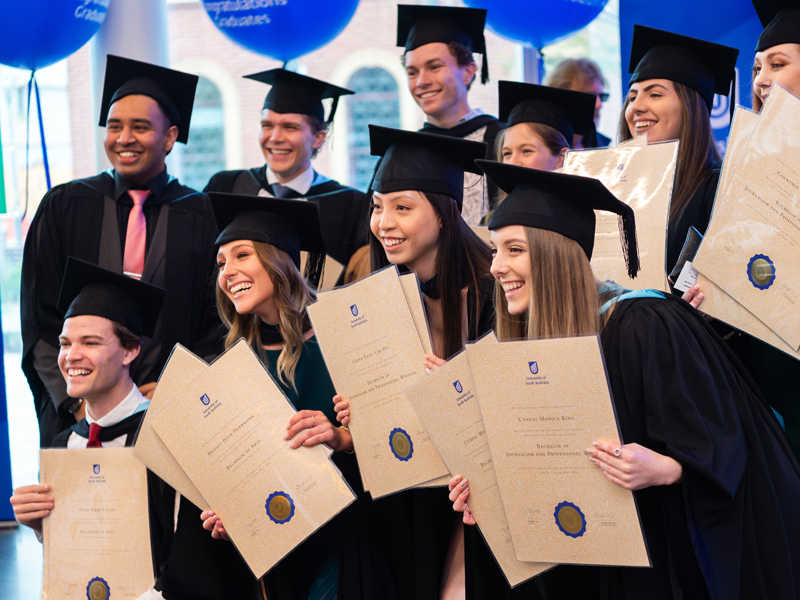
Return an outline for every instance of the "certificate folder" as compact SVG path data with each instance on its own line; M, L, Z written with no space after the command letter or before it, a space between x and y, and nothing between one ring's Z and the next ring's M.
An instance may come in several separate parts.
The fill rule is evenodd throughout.
M598 335L468 345L467 351L478 403L516 556L519 561L594 565L651 566L633 493L610 482L584 452L597 439L620 440Z
M260 577L355 500L355 496L331 459L332 450L324 445L290 449L291 440L282 439L295 409L245 341L240 340L179 392L151 420L152 427L210 506L219 516L233 542L256 577Z

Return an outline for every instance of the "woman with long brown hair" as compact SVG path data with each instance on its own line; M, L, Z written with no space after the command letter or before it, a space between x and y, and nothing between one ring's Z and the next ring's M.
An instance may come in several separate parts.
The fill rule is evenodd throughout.
M632 74L629 92L623 106L620 122L619 139L625 141L647 133L648 144L679 139L678 161L670 206L666 272L670 272L676 264L690 227L694 227L701 233L705 233L712 211L720 172L721 158L714 139L709 116L715 94L729 95L738 49L635 24L631 54L630 70Z
M375 174L370 219L370 258L373 271L393 264L402 270L415 271L419 279L435 354L427 356L429 361L441 361L462 350L466 342L478 338L491 328L494 320L493 283L489 271L491 257L488 247L469 227L461 216L464 171L480 174L473 160L486 156L486 144L420 132L407 132L370 125L371 152L382 157ZM372 534L393 539L391 544L383 544L385 553L377 558L384 562L386 591L384 597L421 600L458 597L464 585L463 530L460 523L453 519L445 489L412 490L373 502ZM337 418L345 425L349 422L348 403L336 397Z
M342 451L353 448L348 430L334 426L335 416L330 400L335 391L305 310L316 298L316 286L321 278L325 249L316 205L309 202L217 193L211 193L210 197L219 229L216 296L219 315L228 330L224 347L229 348L242 337L248 342L297 411L287 425L286 442L294 449L325 443L335 451L334 460L353 486L359 486L357 464ZM342 581L344 548L342 542L346 522L356 509L355 504L319 530L289 555L262 580L266 596L272 599L330 600L347 598ZM212 510L202 514L205 528L211 530L214 537L225 537L224 528ZM308 252L304 277L300 272L301 250Z
M598 439L586 453L613 483L634 491L653 569L560 567L537 578L544 598L611 597L619 599L642 598L795 598L800 587L800 520L794 516L800 497L800 470L774 415L747 373L706 321L678 297L648 290L631 292L595 278L590 265L595 229L594 210L607 210L621 215L630 275L637 271L634 214L597 180L478 161L489 177L510 195L492 217L493 274L497 282L497 335L502 340L529 337L599 334L623 444ZM450 488L455 510L464 511L470 493L467 480L453 479ZM585 580L592 580L593 592L586 594ZM573 576L556 577L562 568Z

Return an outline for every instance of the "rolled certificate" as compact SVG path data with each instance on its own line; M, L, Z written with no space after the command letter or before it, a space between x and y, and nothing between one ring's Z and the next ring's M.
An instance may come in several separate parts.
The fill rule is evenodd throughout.
M40 479L51 486L56 508L43 521L43 542L44 550L42 596L48 600L73 600L81 598L96 600L122 599L134 600L153 586L154 579L150 545L146 468L133 456L130 448L99 449L52 449L40 451Z

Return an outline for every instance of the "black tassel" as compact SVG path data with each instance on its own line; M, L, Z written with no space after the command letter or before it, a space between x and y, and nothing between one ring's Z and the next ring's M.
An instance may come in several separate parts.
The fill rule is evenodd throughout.
M624 213L618 217L620 229L620 239L624 257L628 272L628 276L632 279L636 278L640 268L638 245L635 222L635 218L633 210L628 207Z
M329 125L332 123L337 109L339 98L338 96L335 96L332 101L332 104L327 123Z
M304 275L308 282L318 291L323 276L325 260L326 256L325 253L316 253L308 252L307 257Z
M486 84L489 80L488 61L486 52L486 48L484 46L484 51L482 55L481 78L481 84Z

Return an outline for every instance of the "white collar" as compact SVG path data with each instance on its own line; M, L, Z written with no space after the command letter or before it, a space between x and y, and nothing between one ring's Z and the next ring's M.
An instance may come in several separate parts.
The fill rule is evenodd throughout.
M88 424L96 423L102 427L110 427L133 415L141 404L148 401L140 392L137 386L132 383L132 388L128 395L115 407L108 413L99 419L95 420L90 414L87 405L86 416L86 420Z
M314 183L317 175L312 166L296 177L292 180L284 184L279 182L275 173L267 166L266 171L267 180L270 185L279 184L291 189L302 195L306 195Z
M472 110L457 121L455 125L457 126L484 114L485 114L484 110L479 107Z

